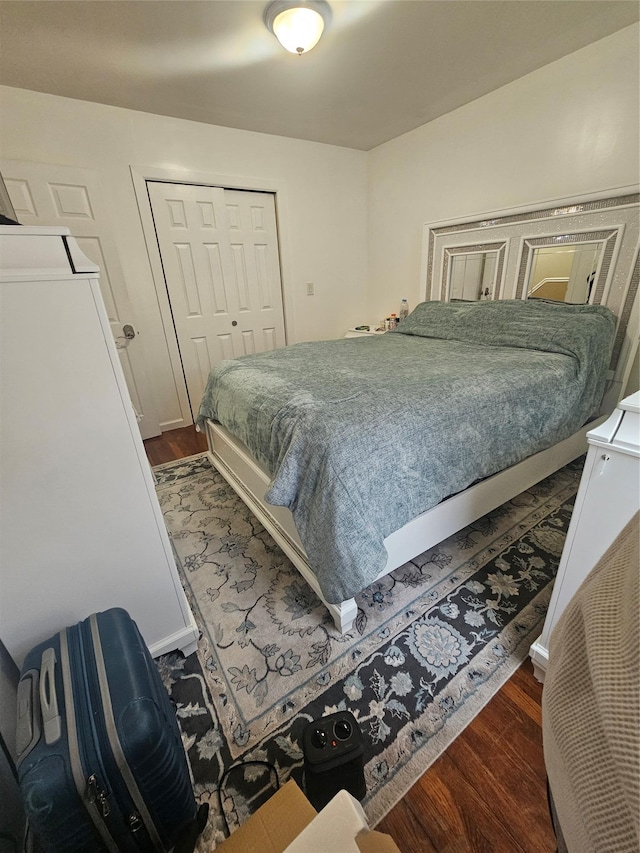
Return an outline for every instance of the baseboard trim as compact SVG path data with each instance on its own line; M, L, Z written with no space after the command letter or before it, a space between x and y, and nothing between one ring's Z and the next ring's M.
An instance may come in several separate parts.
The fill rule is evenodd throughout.
M531 645L529 654L533 664L535 678L540 682L544 683L549 660L549 651L541 642L541 636Z
M179 631L174 633L153 644L149 647L152 657L155 658L173 651L178 650L187 656L196 651L199 635L199 631L194 621L190 625Z

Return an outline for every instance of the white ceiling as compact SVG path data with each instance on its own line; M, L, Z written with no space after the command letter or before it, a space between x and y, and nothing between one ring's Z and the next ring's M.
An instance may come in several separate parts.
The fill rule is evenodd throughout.
M261 23L266 0L44 0L1 0L0 5L0 81L6 85L199 121L367 150L454 109L536 69L639 20L640 4L634 0L330 0L334 19L316 49L301 57L286 53Z

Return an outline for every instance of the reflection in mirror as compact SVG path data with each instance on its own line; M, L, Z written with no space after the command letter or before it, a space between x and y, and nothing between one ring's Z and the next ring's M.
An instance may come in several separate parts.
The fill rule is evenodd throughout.
M532 255L531 269L527 290L527 298L540 298L577 304L589 302L591 290L595 280L603 246L602 241L560 246L545 246L534 248Z
M449 299L475 301L485 298L490 298L496 276L496 268L498 257L498 251L489 251L454 255L451 260L450 269L449 292Z

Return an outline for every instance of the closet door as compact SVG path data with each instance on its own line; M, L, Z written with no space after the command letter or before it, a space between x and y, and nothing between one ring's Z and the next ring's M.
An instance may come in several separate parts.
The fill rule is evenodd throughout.
M169 301L193 416L197 415L209 372L214 365L224 359L274 349L285 345L285 336L274 197L271 193L228 190L218 187L148 181L148 190Z

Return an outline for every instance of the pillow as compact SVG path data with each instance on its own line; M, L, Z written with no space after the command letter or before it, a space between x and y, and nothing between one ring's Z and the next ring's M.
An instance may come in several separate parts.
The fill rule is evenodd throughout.
M482 345L516 347L562 353L583 360L591 354L608 362L613 345L616 326L616 316L605 306L563 303L540 300L495 300L472 302L447 302L433 301L420 303L398 328L390 333L458 341Z

